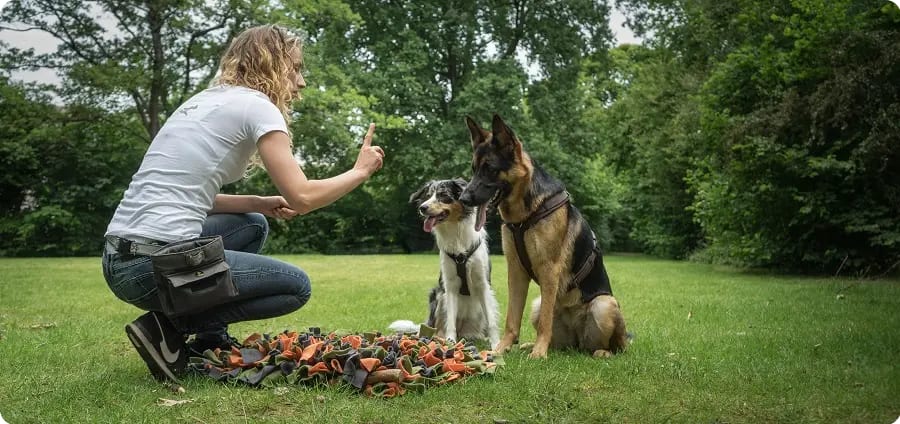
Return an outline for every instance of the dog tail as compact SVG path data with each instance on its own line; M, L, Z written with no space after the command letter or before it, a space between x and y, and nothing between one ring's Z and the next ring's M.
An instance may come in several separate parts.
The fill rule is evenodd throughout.
M413 322L409 320L396 320L389 325L387 328L393 332L404 333L416 333L419 331L420 325Z

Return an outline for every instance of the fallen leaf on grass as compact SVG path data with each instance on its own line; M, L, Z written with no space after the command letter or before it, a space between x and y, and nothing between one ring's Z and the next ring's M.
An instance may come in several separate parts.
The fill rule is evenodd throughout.
M691 320L693 315L692 312L693 311L689 311L687 318L689 320Z
M156 401L158 406L170 407L192 402L195 400L193 399L176 400L170 399L160 398Z
M58 325L54 322L50 322L52 323L40 323L31 325L27 328L32 329L44 329L56 327Z

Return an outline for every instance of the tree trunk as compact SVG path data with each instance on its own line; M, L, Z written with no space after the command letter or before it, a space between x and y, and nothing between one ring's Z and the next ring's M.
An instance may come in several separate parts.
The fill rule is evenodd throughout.
M147 2L148 9L147 18L151 35L152 50L150 91L147 106L147 130L151 140L155 137L161 126L161 114L163 110L163 101L165 97L165 92L164 70L165 60L162 39L162 30L164 18L164 1L156 0L151 0Z

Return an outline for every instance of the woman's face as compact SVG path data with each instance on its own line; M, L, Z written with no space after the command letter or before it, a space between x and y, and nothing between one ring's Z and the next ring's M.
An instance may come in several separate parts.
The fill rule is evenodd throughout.
M291 91L297 93L306 87L306 82L302 74L303 70L302 54L299 48L296 48L291 51L290 55L292 66L288 77L291 84Z

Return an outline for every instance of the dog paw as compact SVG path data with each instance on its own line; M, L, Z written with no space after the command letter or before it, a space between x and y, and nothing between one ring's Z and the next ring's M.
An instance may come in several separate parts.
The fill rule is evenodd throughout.
M529 359L545 359L547 358L547 354L546 350L542 351L537 350L533 350L528 356Z
M593 352L593 357L598 358L611 358L613 355L611 351L603 349L599 349Z

